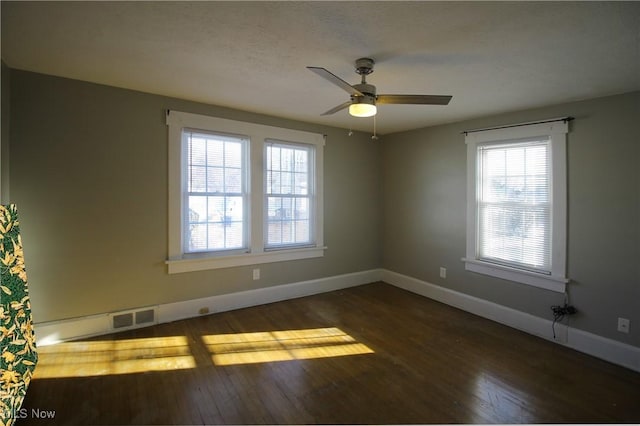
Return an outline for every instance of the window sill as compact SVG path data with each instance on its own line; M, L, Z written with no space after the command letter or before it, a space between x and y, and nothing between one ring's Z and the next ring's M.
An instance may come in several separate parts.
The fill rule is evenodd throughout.
M463 258L466 270L503 279L533 286L556 292L564 293L566 289L566 284L569 280L567 278L541 274L517 269L471 259Z
M323 257L326 247L314 247L312 248L291 249L283 250L275 250L259 253L252 253L224 256L214 256L184 259L170 259L165 262L168 266L168 273L171 274L198 271L252 265L277 262Z

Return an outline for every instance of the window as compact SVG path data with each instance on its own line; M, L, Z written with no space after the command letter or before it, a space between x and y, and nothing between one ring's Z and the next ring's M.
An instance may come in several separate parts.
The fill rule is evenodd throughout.
M505 144L501 143L478 146L478 160L479 166L477 174L478 184L478 258L487 261L550 274L551 258L550 177L549 138L544 139Z
M323 256L323 218L322 169L324 137L318 134L173 111L166 113L169 130L169 210L168 259L169 273L174 273L308 258Z
M247 225L244 211L247 204L246 177L246 138L185 129L182 133L186 164L183 179L187 185L185 196L183 217L185 221L184 253L189 253L247 249Z
M566 120L560 120L467 132L466 140L468 149L468 178L467 243L466 269L472 271L561 292L565 291L566 233Z
M313 177L312 168L314 149L309 145L292 144L275 141L268 141L266 147L266 165L265 169L267 222L266 243L267 248L278 248L290 246L305 246L313 243L312 209L313 197Z

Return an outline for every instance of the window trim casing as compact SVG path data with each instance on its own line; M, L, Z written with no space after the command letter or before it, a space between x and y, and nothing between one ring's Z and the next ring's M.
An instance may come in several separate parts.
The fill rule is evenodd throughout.
M467 228L466 257L462 259L465 263L465 270L558 292L565 292L566 284L569 280L566 275L567 229L567 168L566 135L568 131L568 119L559 119L536 123L508 126L467 132L465 139L467 146ZM505 142L542 136L550 138L551 160L552 249L550 275L493 263L478 259L477 251L478 239L478 210L477 206L478 188L477 178L478 166L478 145L491 142Z
M168 129L168 255L166 262L169 274L259 264L322 257L325 249L323 238L323 148L326 140L322 134L283 128L171 110L166 111L166 122ZM249 177L247 184L249 193L247 210L248 216L249 250L245 253L219 253L211 252L188 254L183 253L183 211L182 207L183 187L182 171L184 164L182 145L182 129L199 129L204 131L242 135L248 137ZM316 240L314 245L310 247L275 250L265 250L263 227L264 207L263 203L264 193L264 156L265 142L269 139L286 140L315 145L315 219L314 223Z

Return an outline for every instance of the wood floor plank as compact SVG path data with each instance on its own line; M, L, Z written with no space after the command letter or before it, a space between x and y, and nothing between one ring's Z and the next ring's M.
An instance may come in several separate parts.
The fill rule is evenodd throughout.
M328 293L202 317L85 340L103 350L64 352L65 346L41 348L41 367L51 362L55 367L37 369L24 404L27 416L17 422L18 426L55 424L254 424L551 423L640 423L640 374L380 282ZM31 410L56 410L55 418L46 420L34 418ZM149 371L138 371L145 361L154 367ZM215 357L222 348L227 351L224 358ZM111 359L106 368L97 360ZM352 355L353 348L369 349ZM64 377L55 377L56 372L66 372ZM74 367L86 377L73 374ZM136 367L127 374L126 366Z

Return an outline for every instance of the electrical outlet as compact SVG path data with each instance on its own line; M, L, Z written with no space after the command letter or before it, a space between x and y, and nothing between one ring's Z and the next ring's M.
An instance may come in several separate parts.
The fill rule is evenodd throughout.
M260 269L258 268L254 269L253 270L253 280L259 280L260 278Z
M617 331L625 333L629 333L630 321L629 319L623 318L618 318L618 322Z
M446 279L447 271L447 269L443 267L440 267L440 278Z

